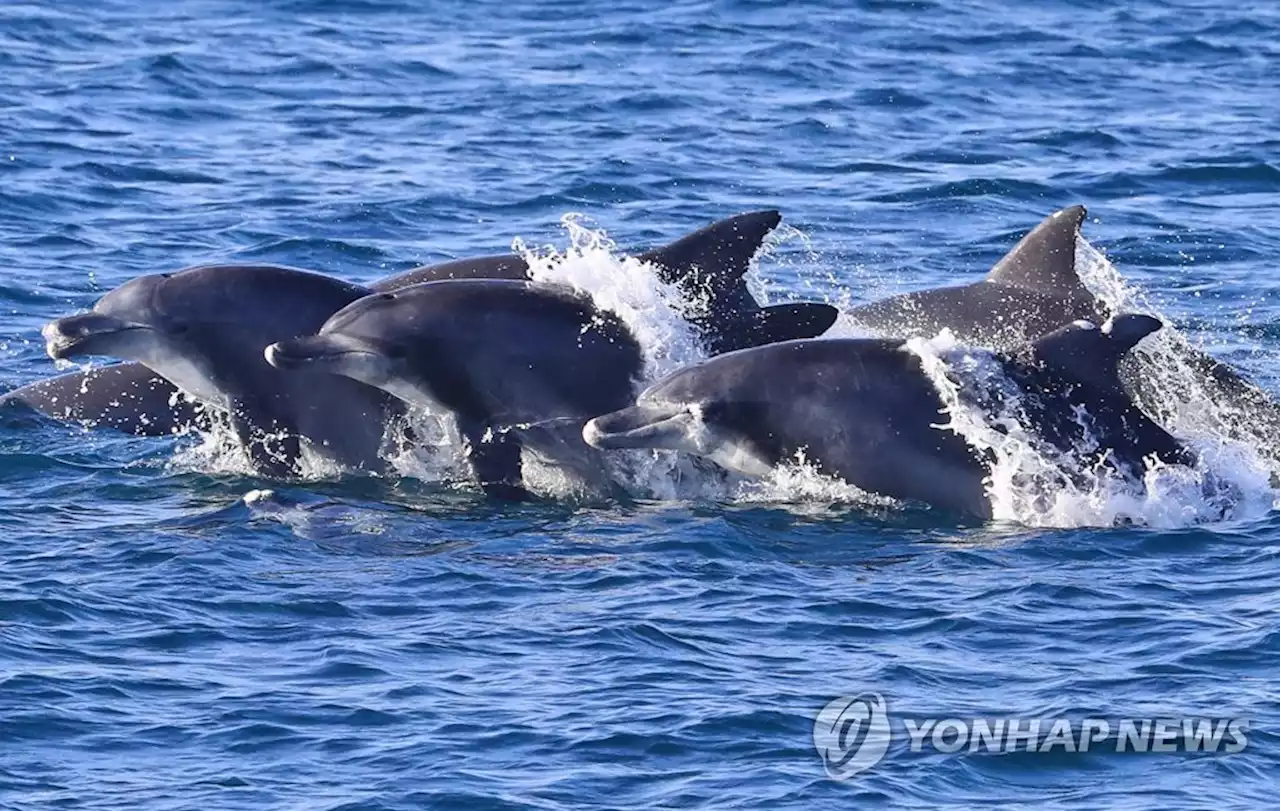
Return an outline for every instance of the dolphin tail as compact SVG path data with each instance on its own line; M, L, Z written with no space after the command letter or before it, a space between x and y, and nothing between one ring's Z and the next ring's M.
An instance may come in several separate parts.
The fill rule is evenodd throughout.
M1037 291L1052 290L1075 291L1085 289L1075 269L1075 248L1080 229L1087 212L1084 206L1076 205L1051 214L1017 243L990 271L985 280L1008 286Z

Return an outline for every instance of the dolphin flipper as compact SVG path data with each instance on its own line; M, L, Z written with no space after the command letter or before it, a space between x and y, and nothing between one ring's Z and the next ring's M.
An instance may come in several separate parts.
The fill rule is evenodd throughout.
M130 362L94 368L31 383L0 396L0 405L21 404L54 419L76 423L90 428L107 427L138 436L169 436L196 428L207 429L209 422L201 407L180 394L176 387L140 363Z

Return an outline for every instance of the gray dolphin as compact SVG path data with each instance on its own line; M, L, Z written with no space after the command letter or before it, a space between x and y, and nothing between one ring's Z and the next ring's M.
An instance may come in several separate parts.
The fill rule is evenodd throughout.
M827 303L801 302L761 307L748 290L745 277L766 236L778 226L782 215L774 209L747 213L720 220L667 245L642 252L636 258L656 266L660 280L677 287L686 306L685 316L711 355L762 344L821 335L833 324L839 312ZM524 258L514 255L500 255L457 260L413 269L374 284L373 289L384 292L426 282L463 279L498 279L527 280L529 268Z
M1082 283L1075 269L1076 244L1086 212L1085 206L1073 206L1051 214L1012 248L981 281L966 285L911 292L853 308L847 313L855 323L891 337L931 337L946 327L963 343L1010 350L1077 319L1103 321L1115 314ZM1121 365L1121 380L1141 407L1163 424L1170 424L1181 404L1207 399L1217 406L1215 416L1226 435L1255 446L1264 439L1263 454L1280 462L1280 403L1229 365L1183 342L1172 345L1178 364L1171 368L1167 360L1139 351L1126 356Z
M369 289L304 271L270 266L211 266L137 278L103 296L90 312L55 320L44 328L47 352L55 359L102 354L132 360L169 381L206 408L225 413L260 473L285 475L297 472L301 440L346 467L379 468L384 424L402 407L379 390L352 381L311 374L282 376L262 359L262 347L282 338L315 332L337 309L370 293ZM118 380L136 383L137 371L126 368L115 373ZM143 405L154 406L154 393Z
M1083 206L1075 206L1053 213L1020 240L981 281L962 286L938 288L902 294L853 308L847 314L858 324L892 336L929 337L949 328L962 342L1001 349L1015 348L1076 320L1104 319L1110 315L1104 305L1083 285L1075 269L1075 248L1086 210Z
M527 498L521 466L521 448L530 448L597 491L609 484L599 454L582 441L582 425L591 417L629 404L643 363L641 348L619 317L595 307L590 298L565 287L514 280L473 279L425 283L368 296L335 313L314 335L276 342L265 350L267 360L286 373L327 373L377 387L409 403L454 415L477 480L488 494L505 498Z
M738 215L713 223L670 244L640 253L639 258L657 266L662 280L677 285L690 304L689 320L712 353L758 344L819 335L832 325L838 313L831 305L807 302L761 307L748 292L744 276L764 239L779 223L782 215L772 210ZM0 396L0 406L19 403L53 418L92 427L110 427L139 435L162 436L200 425L191 405L180 396L177 387L140 364L125 364L66 374L32 383ZM416 268L373 283L369 289L386 292L429 281L487 278L527 280L529 267L521 256L510 254L467 258Z
M956 433L938 427L944 403L917 356L896 339L817 339L780 343L719 356L676 372L645 390L632 406L592 419L583 427L584 440L599 449L658 448L689 452L744 474L758 476L803 451L820 469L866 491L987 518L992 510L984 485L991 462ZM1053 446L1071 452L1086 444L1077 409L1089 412L1095 461L1134 475L1151 454L1169 463L1186 463L1191 457L1174 438L1149 419L1125 394L1116 374L1119 360L1142 338L1160 327L1160 321L1147 316L1122 314L1100 329L1087 321L1068 325L1009 355L997 356L1007 378L1020 389L1028 426ZM999 392L979 393L979 397L999 397Z
M10 404L20 404L63 422L79 424L87 428L109 428L140 436L168 436L210 427L210 419L203 406L182 393L166 379L140 363L128 362L93 368L30 383L0 397L0 408Z

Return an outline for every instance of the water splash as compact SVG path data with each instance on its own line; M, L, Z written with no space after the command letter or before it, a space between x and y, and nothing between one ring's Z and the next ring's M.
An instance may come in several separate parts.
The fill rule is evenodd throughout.
M1170 406L1159 421L1197 455L1194 467L1168 465L1149 459L1139 480L1128 478L1108 465L1083 461L1097 456L1097 443L1081 447L1065 452L1051 446L1022 422L1021 393L1004 375L1003 367L989 350L961 346L948 330L929 339L913 338L906 349L917 356L944 403L937 427L957 433L981 454L993 460L986 484L995 519L1033 526L1069 527L1131 524L1178 527L1262 513L1271 508L1274 500L1267 468L1251 443L1228 430L1232 415L1223 412L1232 407L1214 404L1203 384L1204 372L1188 363L1190 343L1171 325L1144 342L1141 350L1145 363L1133 375L1152 382L1152 391ZM1103 253L1082 238L1077 243L1076 270L1085 285L1114 312L1155 311L1139 288L1127 284ZM856 338L865 333L842 317L827 335ZM821 498L821 490L797 486L796 495ZM1078 414L1082 427L1088 427L1088 414Z
M738 484L734 496L736 502L787 505L798 505L806 507L842 504L880 510L900 508L901 504L897 500L863 490L834 477L822 473L802 449L793 458L775 467L768 476L756 481L745 481Z
M210 426L205 430L193 429L187 433L196 439L194 443L179 445L167 465L172 472L197 471L215 475L256 476L258 472L249 452L232 426L230 416L224 412L210 411ZM345 472L344 467L304 440L300 445L300 450L295 477L302 481L322 481L338 479ZM261 440L268 442L285 438L288 434L284 431L262 435Z
M1189 443L1198 458L1194 466L1170 465L1149 458L1138 481L1103 463L1086 462L1099 449L1086 432L1081 446L1066 451L1053 447L1022 422L1022 393L1005 376L1000 362L991 352L959 346L949 331L932 339L910 339L906 349L916 355L944 401L938 428L959 434L979 453L992 459L986 485L994 519L1032 526L1059 527L1138 525L1172 528L1264 513L1272 502L1267 473L1241 448L1226 442ZM1076 415L1087 430L1088 414Z
M590 296L598 308L616 313L636 338L643 351L645 364L643 383L650 382L705 358L705 351L681 313L686 305L677 288L662 281L656 266L617 252L616 245L603 230L591 228L584 215L572 213L562 217L561 222L570 243L562 252L551 246L531 250L520 238L513 242L513 247L528 262L530 278L538 282L566 285Z

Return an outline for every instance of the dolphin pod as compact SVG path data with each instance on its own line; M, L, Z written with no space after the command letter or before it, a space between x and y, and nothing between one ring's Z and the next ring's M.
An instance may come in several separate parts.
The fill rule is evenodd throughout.
M48 352L54 359L106 354L132 363L75 373L27 385L0 398L0 404L22 404L60 420L115 428L140 435L161 436L205 427L218 415L227 417L257 470L274 476L295 473L304 445L349 468L381 469L380 445L386 423L403 413L400 401L376 389L348 380L277 374L264 360L263 349L276 341L317 332L327 317L360 297L434 282L476 279L527 279L528 264L512 255L470 258L414 269L362 287L317 274L276 266L206 266L136 279L105 295L91 312L54 321L44 329ZM690 300L687 319L710 352L727 351L762 342L820 335L834 322L838 312L827 304L805 303L761 307L747 290L744 276L765 238L781 221L778 212L761 210L717 222L670 244L639 255Z
M1231 438L1280 437L1280 405L1232 368L1187 345L1175 345L1184 377L1173 376L1135 346L1162 325L1148 316L1115 312L1085 287L1075 269L1076 244L1086 209L1078 205L1052 214L1030 232L978 283L900 295L852 308L845 315L883 338L821 339L838 314L827 304L808 302L761 307L749 292L744 277L763 239L781 221L777 211L756 212L722 220L661 248L639 253L682 298L682 314L709 357L635 393L646 364L639 344L622 319L571 288L531 281L527 263L516 255L477 257L417 268L364 287L306 271L272 266L207 266L132 280L102 297L91 311L52 321L43 332L52 358L106 355L128 362L31 383L0 398L62 420L156 437L228 422L259 473L296 476L304 447L349 468L381 471L386 428L416 405L453 417L477 483L493 498L529 498L521 458L531 452L596 491L615 487L605 455L614 449L667 449L704 457L729 470L757 477L802 451L824 472L870 492L984 518L992 514L986 488L993 459L939 424L940 393L904 341L949 330L966 345L989 348L1005 379L1026 396L1023 420L1049 446L1138 480L1148 460L1189 465L1195 456L1167 429L1181 399L1202 396L1248 417L1224 424ZM976 404L988 408L1000 396L989 391Z

